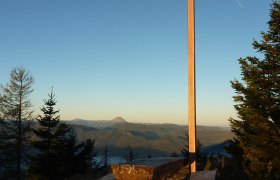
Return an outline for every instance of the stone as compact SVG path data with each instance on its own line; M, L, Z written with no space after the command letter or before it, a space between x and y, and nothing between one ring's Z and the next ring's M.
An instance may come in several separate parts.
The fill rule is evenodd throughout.
M176 179L176 180L185 179L186 177L189 173L189 169L187 165L186 164L186 159L184 158L166 157L163 157L159 158L149 158L137 160L134 161L130 164L113 164L111 167L116 180L163 180L167 179L171 180Z

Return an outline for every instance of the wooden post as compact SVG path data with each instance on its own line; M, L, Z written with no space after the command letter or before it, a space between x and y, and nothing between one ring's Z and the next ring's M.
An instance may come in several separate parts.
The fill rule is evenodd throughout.
M194 12L195 7L194 0L188 0L188 5L187 3L188 9L188 117L189 139L189 155L191 167L191 172L196 172L196 104L195 83L195 17L194 19L195 11Z

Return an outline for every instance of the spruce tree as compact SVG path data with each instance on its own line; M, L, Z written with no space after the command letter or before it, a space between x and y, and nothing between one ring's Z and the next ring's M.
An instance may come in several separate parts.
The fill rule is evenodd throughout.
M104 148L103 155L103 167L106 169L108 165L108 149L107 144Z
M132 148L130 147L132 146L128 146L127 148L128 152L125 156L125 158L128 163L132 163L136 158L136 154L134 153Z
M29 178L49 179L63 179L68 178L76 174L83 173L88 170L93 166L94 146L94 141L89 139L81 143L77 143L75 135L71 127L61 122L58 114L60 110L55 110L54 107L57 103L53 96L55 96L52 91L49 95L49 99L44 101L45 106L40 109L43 113L43 117L39 115L37 120L39 124L38 128L33 130L37 139L31 143L37 152L35 156L30 157L30 161L28 169L28 174Z
M68 178L76 174L81 174L85 173L89 170L94 170L95 163L93 158L97 155L94 151L94 140L87 139L85 142L77 143L75 135L71 127L64 123L59 123L54 133L55 138L53 144L55 150L54 155L56 160L55 165L55 170L51 173L53 173L53 179L57 179Z
M40 177L44 177L48 178L52 173L54 170L54 164L56 160L54 156L53 155L55 150L53 146L53 141L55 137L54 133L54 129L55 129L59 122L59 114L58 116L59 110L54 110L54 106L55 106L57 102L54 98L54 95L52 91L49 95L49 99L44 101L45 107L44 105L41 109L44 115L43 116L39 115L38 116L37 120L39 124L38 128L33 130L33 131L36 136L38 140L33 141L32 144L33 146L38 152L37 156L31 158L31 162L30 164L29 171L39 176Z
M203 168L207 160L206 154L202 152L202 145L199 140L197 140L196 145L196 152L197 168L199 170L203 170ZM187 162L189 162L189 137L188 133L185 132L185 137L186 135L185 141L187 142L181 150L182 155L185 157Z
M0 113L2 120L0 124L2 133L2 140L0 148L1 156L3 164L0 174L8 178L12 178L21 179L23 170L22 171L22 166L25 162L26 155L30 132L31 128L30 127L31 124L32 110L29 109L32 107L29 97L30 93L33 92L32 86L33 84L33 79L31 75L23 68L14 68L10 74L10 82L6 84L6 86L1 85L0 108Z
M242 81L236 80L231 81L232 87L235 91L236 95L234 96L235 106L239 119L230 118L230 123L232 131L235 135L234 144L228 148L230 152L239 162L240 167L244 170L248 177L252 179L278 179L280 176L280 93L280 5L279 1L274 1L271 6L270 17L271 17L268 23L269 27L268 32L261 32L261 40L259 41L254 40L253 47L257 52L263 54L262 58L251 56L239 59L239 63L241 68Z

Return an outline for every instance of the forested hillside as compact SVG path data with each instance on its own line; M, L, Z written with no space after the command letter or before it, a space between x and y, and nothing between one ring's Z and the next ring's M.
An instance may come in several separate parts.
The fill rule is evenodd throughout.
M71 125L77 134L77 138L82 141L88 138L95 139L95 144L97 149L102 152L104 147L108 146L109 155L114 156L121 156L127 151L127 147L130 146L139 157L147 157L148 155L157 156L166 156L172 153L180 153L181 149L187 142L185 133L189 127L172 124L151 124L129 123L124 120L113 124L116 118L114 120L108 121L99 121L81 120L65 121ZM197 128L198 138L202 145L204 150L209 151L210 149L220 152L224 150L221 148L215 149L215 145L218 145L232 138L232 134L228 128L222 127L198 126Z

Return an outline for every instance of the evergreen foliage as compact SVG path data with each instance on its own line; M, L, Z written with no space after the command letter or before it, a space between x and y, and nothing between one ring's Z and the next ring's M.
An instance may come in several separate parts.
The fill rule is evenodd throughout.
M136 154L135 154L130 146L127 147L128 151L128 154L126 154L125 158L128 163L132 163L134 159L135 161L136 158Z
M230 122L233 134L235 134L234 145L228 148L235 159L240 160L237 165L241 167L241 174L243 169L248 177L252 179L280 179L280 92L280 5L279 1L274 1L271 6L270 16L271 17L268 23L269 27L268 32L261 32L262 39L259 42L254 39L253 47L256 51L263 54L262 58L250 56L238 59L241 66L242 81L236 80L231 81L232 87L235 91L236 95L234 96L235 106L239 119L230 118Z
M1 135L0 139L1 139L0 153L1 159L0 170L0 174L5 178L9 178L22 179L22 166L25 162L28 140L29 140L32 111L30 110L31 106L31 103L29 99L29 94L33 91L32 87L33 83L33 79L31 75L23 68L13 68L10 74L10 82L6 84L6 86L1 85L0 108L0 115L2 119L0 123Z
M197 140L196 145L196 153L197 169L199 170L203 170L203 168L207 160L207 156L202 151L202 145L199 140ZM189 160L189 136L186 132L185 134L186 138L186 142L187 142L183 148L181 148L181 152L185 158L186 158L188 162Z
M103 156L103 167L107 168L108 164L108 149L107 144L104 149Z
M170 155L170 157L178 157L178 153L176 152L172 152Z
M39 124L38 128L33 130L38 140L32 142L33 147L39 152L35 156L31 157L29 165L28 172L30 178L49 179L63 179L68 178L76 174L82 173L88 170L93 166L94 146L94 141L89 139L84 142L77 144L75 135L70 127L64 123L59 122L59 110L54 110L54 106L58 103L55 101L53 91L49 95L49 99L44 101L45 106L40 108L44 115L42 116L38 116L37 120Z

